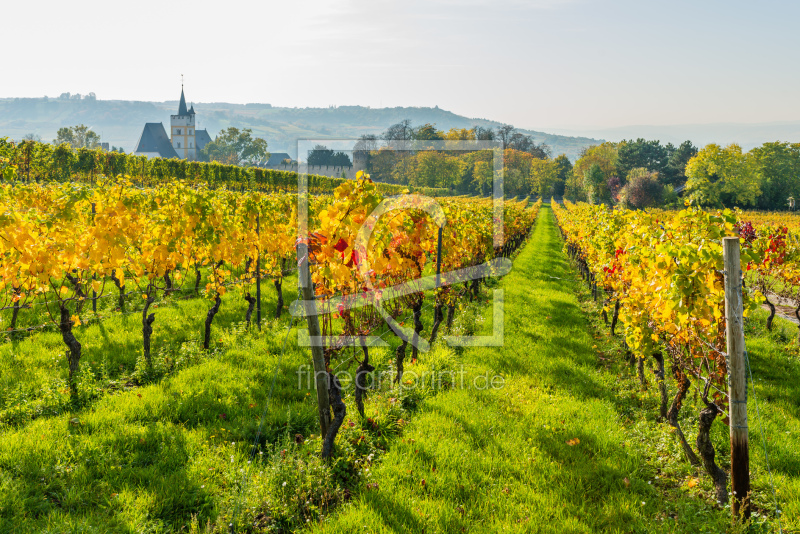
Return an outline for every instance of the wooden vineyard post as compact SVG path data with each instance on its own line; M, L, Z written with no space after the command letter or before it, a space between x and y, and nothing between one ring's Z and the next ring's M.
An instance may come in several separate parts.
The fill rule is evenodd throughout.
M738 237L725 237L723 243L725 302L726 332L728 360L728 383L730 407L731 480L731 487L733 494L732 512L735 519L750 517L750 496L749 453L747 411L747 386L743 321L743 303L740 258L740 241Z
M261 283L260 260L260 214L257 214L256 223L256 231L259 238L259 247L257 248L256 267L256 314L258 329L261 330Z
M328 377L321 340L321 332L319 324L310 273L308 253L308 247L306 243L298 242L297 246L298 266L298 275L300 296L304 303L304 311L306 316L311 342L311 347L317 396L321 435L324 439L327 435L331 420Z
M92 309L93 313L97 314L97 294L93 287L92 296ZM96 213L96 206L94 202L91 203L92 224L94 225L94 221ZM92 280L96 280L96 272L92 276Z
M438 289L441 285L441 270L442 248L442 243L443 229L441 226L438 230L437 255L436 272L436 288Z

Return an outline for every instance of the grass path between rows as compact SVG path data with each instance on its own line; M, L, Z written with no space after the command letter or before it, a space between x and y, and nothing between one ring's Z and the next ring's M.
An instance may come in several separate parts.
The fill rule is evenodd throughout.
M649 462L644 441L635 437L635 404L618 396L619 375L599 365L588 322L575 294L576 283L564 253L551 209L544 205L530 241L517 258L512 272L501 281L505 303L505 336L503 346L467 348L458 355L464 366L463 388L457 380L456 387L426 400L398 441L374 468L366 489L327 520L309 528L316 532L456 533L461 532L723 532L728 524L727 514L679 488L659 488L656 466ZM502 377L503 387L483 389L474 385L476 376ZM493 331L489 319L480 332L485 336Z

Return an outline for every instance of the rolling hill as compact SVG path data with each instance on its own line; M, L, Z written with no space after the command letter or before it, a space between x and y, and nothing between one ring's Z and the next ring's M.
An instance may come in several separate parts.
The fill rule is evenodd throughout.
M372 108L360 106L344 106L324 108L297 108L275 107L265 104L195 103L198 128L207 128L212 136L227 127L251 128L256 136L264 138L268 141L270 151L289 153L296 157L296 139L355 138L363 134L379 134L392 124L408 118L414 125L433 123L440 129L501 126L500 122L484 119L468 118L437 107L412 107ZM30 133L38 134L45 142L54 139L59 128L84 123L101 135L101 140L113 146L121 146L127 153L134 149L145 122L163 122L168 129L170 114L177 110L177 101L156 102L54 98L12 98L0 99L0 137L19 139ZM552 149L554 155L564 153L574 160L583 147L601 142L593 138L558 135L519 128L523 132L532 136L537 143L546 142Z

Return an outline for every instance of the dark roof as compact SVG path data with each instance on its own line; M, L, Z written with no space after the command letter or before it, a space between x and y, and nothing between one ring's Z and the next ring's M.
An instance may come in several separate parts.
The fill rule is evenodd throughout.
M188 113L190 115L194 115L196 114L193 108L193 105L192 105L189 110Z
M195 129L195 143L197 150L202 150L206 145L212 141L212 140L206 129L200 130Z
M146 123L142 133L134 151L138 153L157 153L163 158L179 158L178 154L172 146L170 139L167 134L162 123Z
M265 165L270 166L282 164L283 160L287 159L291 160L291 156L287 153L271 153L269 158Z
M188 115L188 114L183 88L182 86L180 101L177 115L181 116L182 114L183 116Z

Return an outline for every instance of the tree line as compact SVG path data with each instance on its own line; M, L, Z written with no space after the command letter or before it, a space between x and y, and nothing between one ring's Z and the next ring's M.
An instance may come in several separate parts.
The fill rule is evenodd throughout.
M787 209L800 193L800 145L783 142L770 142L746 152L736 143L723 147L712 143L699 150L688 140L676 147L671 144L662 145L658 140L639 139L607 142L584 149L566 183L564 196L571 200L624 205L631 208L668 207L680 205L679 192L695 204L706 207L736 207L769 210Z
M412 125L411 120L404 120L389 127L380 135L362 135L353 148L353 161L358 168L366 170L374 180L386 183L420 187L442 188L457 194L490 195L499 170L494 167L494 155L491 149L466 150L454 143L448 147L448 142L467 141L498 141L503 150L503 181L505 195L511 197L562 195L565 183L573 167L565 154L551 159L551 149L544 143L537 144L531 137L520 132L509 124L495 129L480 127L440 130L433 124ZM333 151L317 146L309 155L309 165L313 156L333 155Z

